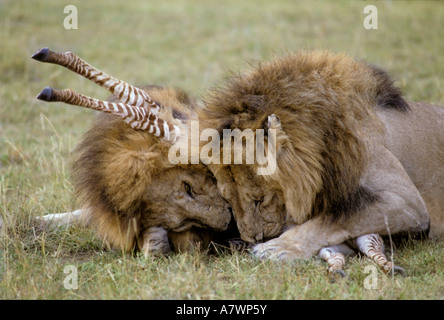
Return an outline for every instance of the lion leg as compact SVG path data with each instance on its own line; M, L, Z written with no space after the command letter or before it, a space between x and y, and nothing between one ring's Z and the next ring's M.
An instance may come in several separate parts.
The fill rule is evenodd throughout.
M171 249L167 234L169 233L162 227L150 227L142 232L142 251L145 257L162 255L167 253L171 251Z
M304 223L290 228L279 237L257 245L253 249L253 254L260 258L279 260L288 260L300 258L310 258L325 247L342 243L347 240L374 233L382 235L396 234L401 232L414 233L424 232L429 229L430 219L423 199L398 160L384 146L375 146L374 154L365 173L361 179L361 184L373 192L375 196L375 200L360 207L353 213L347 216L340 217L333 221L329 216L318 216L310 219Z
M362 236L356 238L355 242L361 252L363 253L371 259L381 268L383 272L387 274L392 273L397 273L403 275L406 273L401 267L395 266L392 261L388 261L384 253L384 244L383 240L380 235L376 234L370 234Z
M339 276L340 277L345 277L345 273L343 269L344 268L346 256L350 256L350 255L354 254L353 250L345 244L338 245L323 248L319 251L318 256L326 262L328 266L327 271L328 275L335 278Z

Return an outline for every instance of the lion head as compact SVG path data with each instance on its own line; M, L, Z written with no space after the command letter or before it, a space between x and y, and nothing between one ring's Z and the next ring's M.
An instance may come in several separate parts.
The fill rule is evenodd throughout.
M82 206L88 210L90 224L95 226L98 233L114 246L130 249L136 245L143 231L151 227L160 226L168 230L179 232L189 229L193 226L218 230L226 230L231 219L231 211L229 205L219 194L214 177L204 165L174 165L168 162L168 151L171 145L147 132L134 129L117 117L104 114L100 114L95 120L92 126L74 152L73 177L76 196ZM169 106L160 111L160 116L164 119L175 119L184 124L193 114L194 105L183 92L159 87L146 87L145 89L159 104Z
M258 66L250 72L236 74L224 85L210 93L205 100L205 106L198 111L198 117L205 128L215 128L221 133L226 129L276 129L276 170L268 175L258 175L259 164L242 164L222 163L208 166L216 178L222 195L231 203L239 229L244 240L257 241L278 235L287 224L300 224L317 215L329 216L333 219L344 216L374 199L372 191L361 185L360 181L368 156L367 137L382 130L373 109L384 105L386 101L404 102L385 73L360 61L356 61L344 55L325 52L302 52L289 55ZM222 152L224 147L222 142L220 146ZM271 116L275 121L269 121Z

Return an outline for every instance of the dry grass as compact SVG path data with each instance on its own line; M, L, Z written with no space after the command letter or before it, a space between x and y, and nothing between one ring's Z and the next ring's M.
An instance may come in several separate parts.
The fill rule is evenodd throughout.
M325 265L316 259L286 264L259 261L246 254L206 256L195 254L176 255L154 260L103 250L101 242L92 232L75 228L42 231L35 227L33 217L53 212L63 212L75 209L70 181L70 153L90 124L94 112L58 104L47 104L36 101L35 96L46 85L62 88L71 87L82 93L99 98L107 98L107 92L57 66L40 64L30 59L30 55L39 48L46 46L58 51L72 50L102 70L135 84L153 83L180 87L199 96L219 81L228 71L246 68L248 61L263 60L281 52L303 48L325 48L335 51L343 51L388 69L397 79L409 99L444 104L444 64L442 58L444 48L443 3L435 1L381 1L376 3L379 11L379 30L365 30L362 23L365 3L360 1L212 1L69 1L79 9L78 30L66 30L63 26L65 4L55 0L47 1L1 0L0 6L0 214L5 224L0 237L0 299L386 299L444 299L444 242L412 241L395 253L395 261L407 270L408 276L404 278L386 276L378 272L378 287L373 290L364 288L366 259L352 258L347 268L348 277L339 283L330 283L325 274ZM64 288L64 267L74 265L78 271L78 289L70 290Z

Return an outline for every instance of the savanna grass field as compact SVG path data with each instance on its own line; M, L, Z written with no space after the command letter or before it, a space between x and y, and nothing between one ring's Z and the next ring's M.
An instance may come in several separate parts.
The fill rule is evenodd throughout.
M156 84L181 88L199 98L231 73L250 68L252 64L298 49L326 49L364 59L387 70L396 80L409 101L423 101L444 106L444 1L306 1L284 0L262 1L202 1L198 0L140 1L112 1L0 0L0 215L3 223L0 233L0 299L140 299L283 300L440 299L444 299L444 241L409 240L402 246L393 249L389 256L406 271L406 277L386 275L374 267L374 263L363 257L350 258L345 268L346 278L333 282L327 277L325 263L316 258L288 263L261 261L246 253L223 253L212 255L198 253L174 254L158 258L146 258L140 254L133 255L106 249L92 231L78 227L45 229L35 223L35 218L49 213L73 211L76 207L70 176L71 153L91 124L96 112L59 103L44 103L35 98L43 87L71 88L80 93L106 100L110 94L91 82L59 66L40 63L29 58L38 48L47 47L59 52L72 51L101 70L135 85ZM364 8L369 4L377 7L377 29L366 29ZM75 23L64 10L69 4L77 9L77 29L66 28Z

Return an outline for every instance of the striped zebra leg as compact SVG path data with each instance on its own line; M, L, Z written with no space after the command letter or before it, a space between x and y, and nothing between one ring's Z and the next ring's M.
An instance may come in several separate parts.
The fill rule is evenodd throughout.
M360 251L362 252L371 259L376 262L383 272L387 274L392 273L397 273L403 275L405 273L403 269L394 265L391 261L388 261L384 253L384 244L383 240L380 235L376 234L369 234L367 235L361 236L355 239L355 241Z
M88 79L106 89L116 96L123 103L138 107L143 107L151 111L157 115L160 108L145 91L113 77L94 67L77 56L73 52L57 53L52 51L48 48L42 48L33 54L32 58L38 61L49 63L58 64Z
M58 101L108 113L121 117L126 122L136 129L147 131L152 134L165 140L175 142L180 133L179 127L169 124L160 118L150 110L146 110L145 108L132 106L122 103L113 103L92 98L79 94L70 89L58 90L47 87L36 97L41 100L49 102Z
M327 273L331 276L338 276L345 277L345 273L343 270L345 264L345 260L346 256L352 255L353 251L348 246L344 244L339 244L341 245L337 245L324 248L319 251L318 256L325 261L328 265Z
M229 239L228 242L229 249L232 251L239 252L244 252L252 248L252 243L239 239Z

